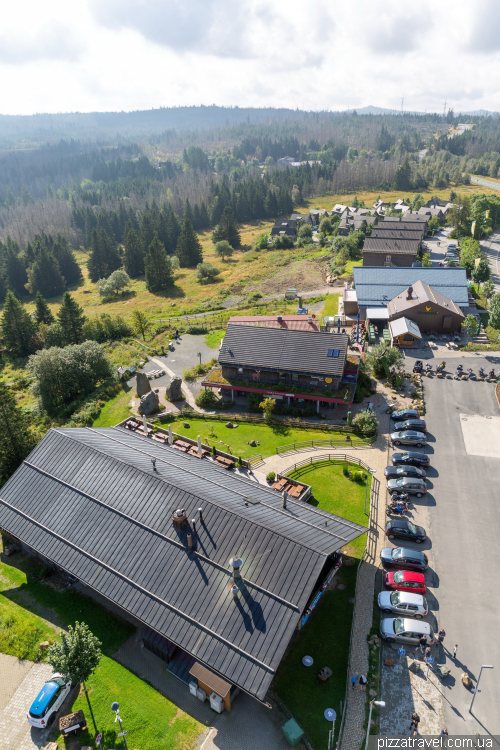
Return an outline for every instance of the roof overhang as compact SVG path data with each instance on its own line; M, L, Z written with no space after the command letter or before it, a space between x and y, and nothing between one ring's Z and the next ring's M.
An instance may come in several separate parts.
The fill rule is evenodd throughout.
M371 320L387 320L389 317L389 313L387 307L384 307L370 307L366 309L366 317Z

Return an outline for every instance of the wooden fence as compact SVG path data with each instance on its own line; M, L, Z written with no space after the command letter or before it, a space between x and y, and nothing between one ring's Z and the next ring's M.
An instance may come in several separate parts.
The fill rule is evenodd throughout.
M329 431L353 434L363 441L372 441L374 436L362 437L353 431L353 429L345 425L327 424L323 422L305 422L301 420L297 423L290 421L290 418L278 419L274 418L267 420L263 417L259 415L253 415L247 414L243 415L223 413L217 414L207 414L188 409L183 409L177 413L177 419L202 419L206 421L225 421L271 425L284 425L301 429L309 429L321 431Z
M327 453L329 454L322 454L308 457L308 458L294 463L287 471L288 473L294 471L298 468L314 463L324 461L328 461L334 463L353 463L360 466L367 471L370 471L370 467L362 460L347 454L339 454L337 453L333 454Z
M361 445L370 445L374 440L376 436L371 436L364 438L358 435L354 435L355 441L344 438L337 437L339 438L302 441L277 447L275 452L279 454L294 451L298 451L313 447L318 447L342 445L349 444L354 447Z

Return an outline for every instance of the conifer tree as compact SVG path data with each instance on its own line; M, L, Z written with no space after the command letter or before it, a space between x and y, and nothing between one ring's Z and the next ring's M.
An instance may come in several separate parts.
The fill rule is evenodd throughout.
M169 288L173 283L172 269L170 259L167 255L164 247L156 236L152 242L146 255L144 261L146 281L148 291L152 292L156 292Z
M152 215L150 211L146 211L143 215L141 223L139 235L142 248L143 254L147 253L152 242L157 232L156 231L155 223Z
M194 217L192 208L189 199L189 197L186 201L184 212L183 219L189 219L194 228L195 224Z
M91 245L91 249L87 265L91 281L95 283L102 278L106 278L115 270L121 267L122 262L116 247L116 243L105 230L101 228L92 230Z
M140 276L144 273L144 256L142 246L136 231L130 225L125 237L124 264L125 269L131 278L136 278Z
M169 204L167 211L167 222L168 244L165 244L165 248L168 254L174 254L176 251L178 241L181 231L181 229L178 218L170 205Z
M35 333L35 325L28 313L11 290L7 290L0 327L3 346L7 349L21 355L25 355L34 349L32 339Z
M210 226L210 219L208 213L207 206L203 200L200 207L200 229L204 229Z
M57 313L57 317L60 325L64 332L66 342L69 344L77 344L82 342L84 338L83 332L83 328L86 318L83 313L83 309L75 300L68 291L63 296L62 303Z
M176 254L179 260L180 267L194 267L203 262L202 249L201 244L194 230L190 221L186 219L183 224L180 236L177 245Z
M8 236L5 243L2 248L2 272L7 288L15 292L18 297L28 294L25 286L28 280L25 268L23 263L19 256L19 246Z
M71 248L67 239L61 235L58 234L52 245L52 252L59 265L60 271L67 285L76 284L82 277L82 271Z
M17 407L14 393L4 383L0 381L0 482L2 486L34 448L36 444L36 437L31 433L28 417Z
M233 210L227 205L222 214L219 222L212 233L212 240L214 244L220 241L226 240L234 248L240 247L241 243L240 234L238 230Z
M32 294L39 292L48 297L53 297L60 294L64 291L66 285L65 280L60 271L58 263L53 254L44 248L40 248L36 254L35 260L28 272L29 285L29 289Z
M47 325L51 325L55 320L53 315L46 301L42 295L40 291L37 291L35 301L35 316L36 322L39 326L42 322Z

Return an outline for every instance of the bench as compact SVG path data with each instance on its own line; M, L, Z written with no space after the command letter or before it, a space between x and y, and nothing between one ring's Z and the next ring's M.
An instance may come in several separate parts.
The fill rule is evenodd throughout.
M235 462L221 456L217 456L215 460L218 464L229 470L230 469L234 468L235 464Z

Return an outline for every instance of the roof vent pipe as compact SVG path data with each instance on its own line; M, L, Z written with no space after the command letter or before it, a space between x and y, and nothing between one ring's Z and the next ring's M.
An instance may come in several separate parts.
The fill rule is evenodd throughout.
M280 324L282 321L282 315L278 315L277 318L277 320Z
M230 561L230 566L232 569L233 575L233 579L235 580L241 577L240 573L240 569L242 565L242 561L241 558L236 557L232 557Z
M200 506L200 508L198 508L199 518L200 524L203 524L203 517L202 512L203 514L203 510Z
M233 584L230 590L232 595L235 600L238 598L239 589L237 585L235 584Z
M191 533L188 533L187 536L187 540L188 548L191 552L193 548L193 542Z
M192 529L193 535L196 534L196 519L192 519L191 523L192 525Z

